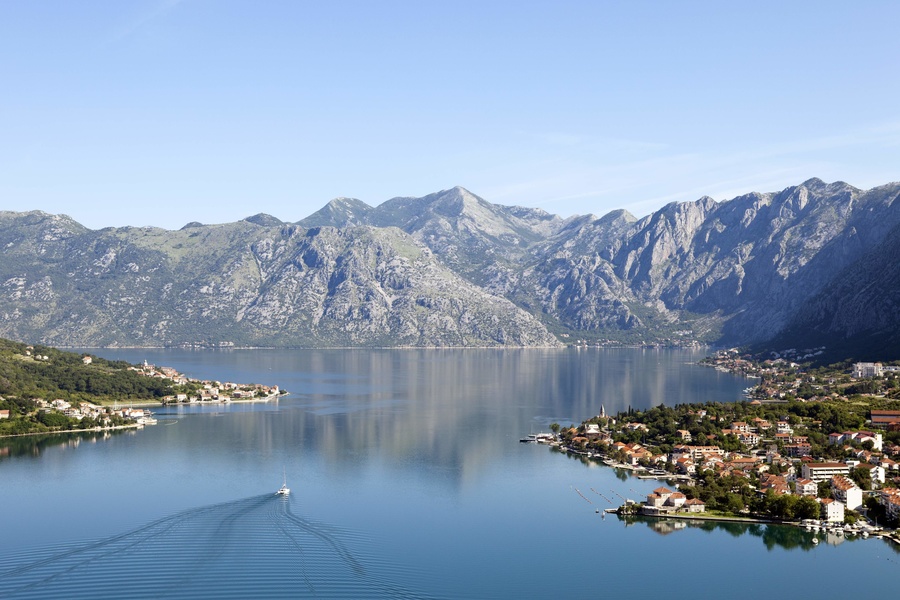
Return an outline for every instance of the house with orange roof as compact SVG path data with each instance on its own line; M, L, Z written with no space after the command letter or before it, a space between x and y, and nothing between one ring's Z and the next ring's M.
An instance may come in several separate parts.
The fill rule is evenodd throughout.
M888 517L894 520L900 519L900 490L893 488L888 488L881 491L878 498L881 505L883 506Z
M818 486L813 480L805 478L799 478L795 480L795 487L797 495L816 497L818 493Z
M696 474L696 465L692 459L686 457L682 457L675 461L675 465L677 470L680 474L691 475Z
M857 510L862 507L862 490L852 480L845 476L841 475L834 475L831 480L831 489L833 498L840 501L847 507L852 510Z
M803 477L817 481L828 480L837 475L849 476L850 466L844 463L828 462L810 462L803 465L801 471Z
M648 495L646 500L641 507L641 512L645 514L657 515L677 512L685 507L689 501L683 493L663 487L659 487L654 490ZM692 503L686 509L691 512L703 512L705 506L704 504L702 510L697 503Z
M784 446L784 451L787 456L797 458L797 457L810 456L812 452L812 446L808 443L799 443L797 444L788 444Z
M688 512L693 513L700 513L705 512L705 503L701 500L696 498L692 498L685 501L684 506Z
M870 478L873 483L885 484L886 479L885 469L882 466L866 462L862 462L856 467L868 470L870 474Z

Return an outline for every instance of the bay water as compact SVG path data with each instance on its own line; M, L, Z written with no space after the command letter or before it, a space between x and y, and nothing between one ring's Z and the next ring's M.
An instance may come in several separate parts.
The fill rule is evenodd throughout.
M695 365L703 351L620 349L512 350L243 350L221 351L107 349L90 351L107 358L171 366L194 378L279 385L291 393L273 402L161 407L155 410L160 424L137 431L0 440L0 598L163 597L526 598L613 594L624 599L661 594L752 599L775 589L801 589L811 581L826 581L835 593L890 592L900 553L881 540L828 539L815 547L810 533L791 527L627 520L598 512L626 498L640 499L660 484L518 440L529 433L548 430L551 423L574 424L599 413L685 402L736 401L752 381ZM273 495L285 476L292 491L288 499Z

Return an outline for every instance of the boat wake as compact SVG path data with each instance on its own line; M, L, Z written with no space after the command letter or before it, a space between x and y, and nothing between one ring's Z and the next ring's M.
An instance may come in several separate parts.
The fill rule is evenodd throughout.
M403 568L378 557L368 549L372 546L367 538L293 514L288 497L269 494L188 510L153 522L129 532L93 542L47 548L0 558L0 598L277 598L336 597L373 598L434 598L408 590L397 582L410 579Z

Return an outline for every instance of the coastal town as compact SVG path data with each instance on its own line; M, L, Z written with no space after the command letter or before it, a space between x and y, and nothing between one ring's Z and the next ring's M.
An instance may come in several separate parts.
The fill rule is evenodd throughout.
M759 378L758 384L745 389L745 402L659 406L646 410L607 415L605 409L579 426L562 427L554 422L551 433L533 434L520 441L544 443L565 452L632 472L638 478L666 481L642 499L627 500L613 511L657 517L741 519L795 524L840 535L887 535L900 521L900 368L878 363L856 363L845 369L826 368L811 371L784 357L760 362L731 350L717 353L704 362L710 367Z
M154 414L148 407L175 404L205 404L239 402L270 401L286 393L277 386L192 379L172 368L152 365L145 361L139 365L130 365L114 370L108 369L108 360L101 366L96 365L96 357L86 354L74 358L68 353L38 349L33 346L23 346L13 358L23 364L51 366L54 361L62 362L65 373L73 373L73 362L77 361L77 372L81 373L96 368L106 377L117 377L145 382L145 389L154 392L146 397L106 395L100 400L91 401L78 399L82 394L77 392L50 399L42 397L0 396L0 437L67 431L95 431L141 427L158 424Z
M270 386L261 384L243 384L210 380L199 380L189 378L170 367L158 367L144 361L140 367L130 367L144 376L166 380L179 387L184 391L174 394L165 396L161 399L161 404L184 403L206 403L244 401L267 401L276 398L284 393L277 385ZM85 361L91 357L85 357Z

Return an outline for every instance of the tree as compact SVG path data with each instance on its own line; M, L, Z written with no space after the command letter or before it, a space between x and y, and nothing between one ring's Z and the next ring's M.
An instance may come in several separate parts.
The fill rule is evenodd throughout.
M862 467L857 467L851 470L850 475L851 479L863 490L872 490L872 483L871 472L869 469Z
M742 512L745 506L745 504L742 496L738 494L734 493L728 493L726 497L726 509L730 512L737 514Z
M818 518L820 511L818 502L813 498L809 496L801 496L797 503L795 515L797 519L813 519Z

